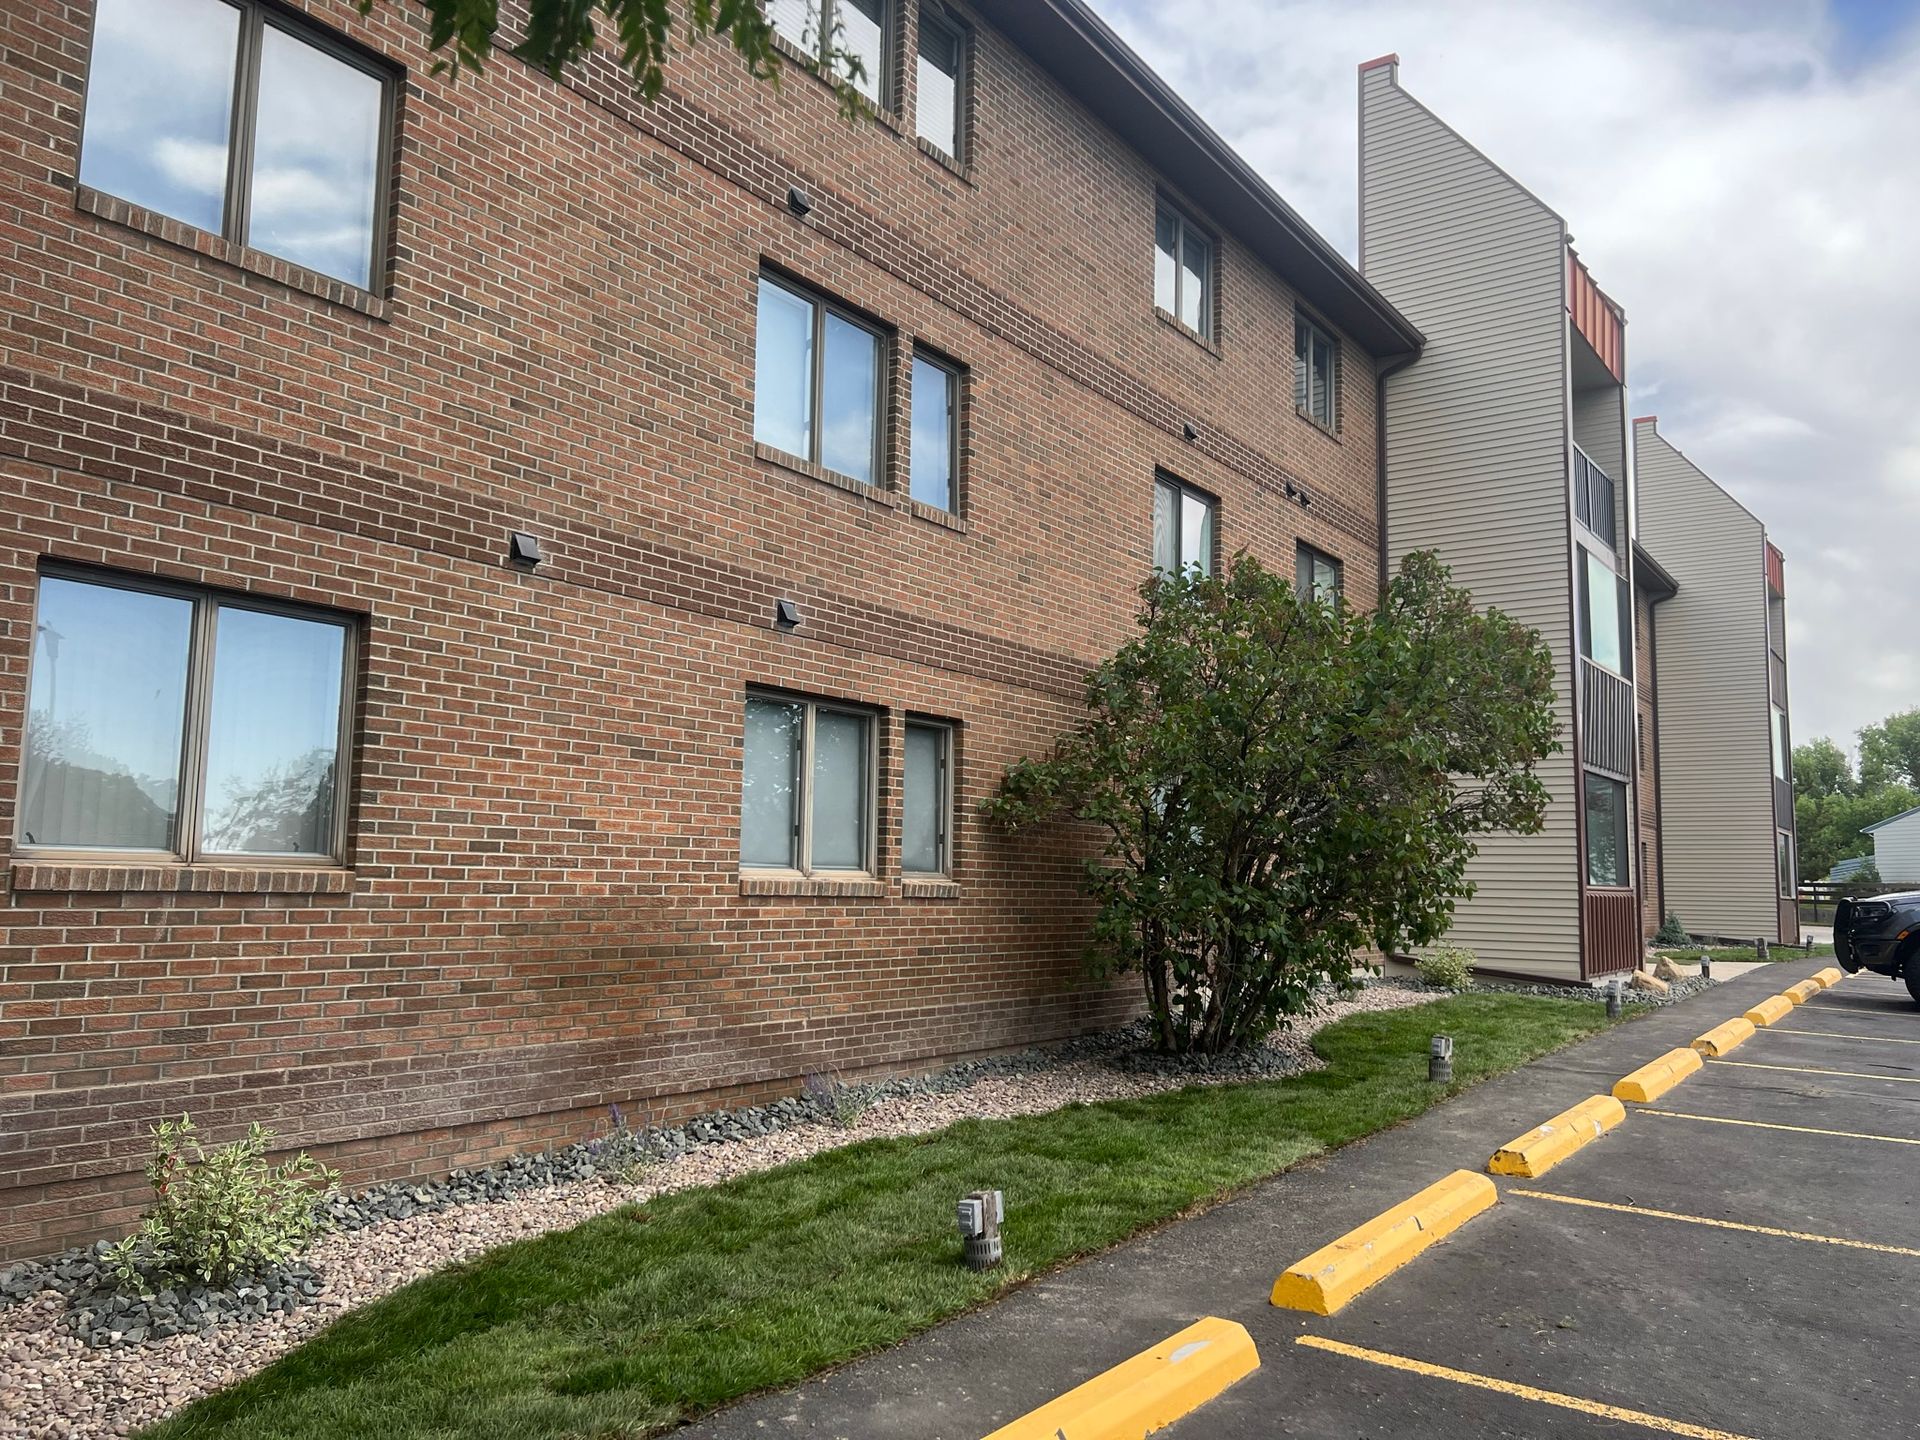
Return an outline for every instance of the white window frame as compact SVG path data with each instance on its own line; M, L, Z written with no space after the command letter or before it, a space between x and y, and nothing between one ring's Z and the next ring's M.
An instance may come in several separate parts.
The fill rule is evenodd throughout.
M773 690L751 687L745 695L741 709L743 726L747 703L756 701L801 707L802 719L794 787L794 867L753 865L744 860L744 832L738 837L742 852L739 868L745 874L823 879L873 879L876 874L878 733L882 718L878 711L856 704L822 700ZM865 723L867 737L862 774L863 846L862 864L859 868L813 867L812 860L814 836L812 800L816 720L821 711L856 717ZM741 778L744 785L744 753Z
M1154 245L1156 260L1159 253L1158 230L1162 217L1171 218L1175 225L1173 307L1160 306L1157 293L1154 302L1157 309L1184 329L1189 329L1211 342L1213 335L1219 246L1211 233L1191 219L1184 211L1163 196L1156 201ZM1182 317L1182 294L1186 281L1185 256L1189 231L1206 249L1206 263L1201 269L1201 295L1198 310L1200 325L1190 327Z
M904 876L923 879L944 879L952 876L952 836L955 754L954 735L955 727L951 722L917 717L905 721L905 730L919 729L937 733L940 737L936 808L936 841L937 863L934 870L913 869L907 865L904 845L906 805L911 804L911 796L905 784L905 749L903 736L902 771L902 836L901 869Z

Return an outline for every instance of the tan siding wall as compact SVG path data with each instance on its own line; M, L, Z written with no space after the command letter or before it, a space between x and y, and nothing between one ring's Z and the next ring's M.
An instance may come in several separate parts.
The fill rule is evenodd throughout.
M1628 534L1627 498L1629 481L1626 454L1627 436L1624 389L1610 385L1573 392L1571 410L1573 440L1614 482L1615 533L1622 572L1627 574Z
M1567 750L1550 758L1540 772L1554 799L1542 835L1487 837L1470 872L1479 890L1457 915L1452 940L1471 947L1488 967L1568 977L1578 974L1580 917L1572 745L1570 595L1566 477L1564 234L1562 222L1398 87L1384 66L1362 74L1362 270L1429 338L1424 358L1389 381L1388 508L1391 558L1435 548L1477 599L1539 629L1552 648L1562 680L1557 710Z
M1667 906L1694 932L1773 937L1778 926L1772 805L1772 762L1767 663L1764 527L1649 424L1635 425L1640 534L1645 547L1679 582L1679 594L1659 607L1657 646L1661 798Z
M1904 884L1920 882L1920 814L1909 816L1897 823L1875 832L1875 863L1883 882Z

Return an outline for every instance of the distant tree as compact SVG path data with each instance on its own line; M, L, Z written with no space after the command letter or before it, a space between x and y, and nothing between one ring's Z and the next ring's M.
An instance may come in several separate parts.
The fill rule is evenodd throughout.
M1863 788L1869 789L1891 784L1904 786L1911 790L1920 790L1920 706L1888 717L1879 724L1867 726L1860 731L1860 781Z
M1809 878L1824 878L1840 860L1873 853L1872 838L1862 833L1865 827L1920 805L1920 793L1901 785L1885 785L1850 795L1798 795L1795 804L1796 826L1802 874Z
M984 812L1013 829L1070 818L1099 827L1104 852L1088 864L1086 887L1099 904L1090 957L1097 973L1138 969L1161 1048L1214 1054L1251 1044L1309 1003L1318 976L1347 974L1356 950L1429 944L1447 931L1456 901L1473 893L1465 872L1481 832L1539 830L1548 796L1534 766L1556 748L1551 657L1537 633L1494 611L1479 612L1431 553L1409 555L1379 608L1366 613L1297 596L1294 581L1242 555L1223 578L1184 574L1148 583L1137 634L1087 679L1085 719L1044 758L1015 764Z
M526 29L508 52L553 77L600 46L603 31L646 102L656 100L664 85L664 67L675 50L675 12L679 10L683 44L714 36L728 41L752 77L778 86L780 56L764 0L528 0ZM444 54L440 64L453 71L483 69L500 30L499 0L418 0L427 15L430 47ZM866 77L863 63L841 44L840 26L836 23L817 65L835 85L843 112L853 117L868 111L867 101L850 81ZM357 0L363 15L382 0Z
M1792 766L1794 787L1797 795L1821 796L1854 794L1859 789L1850 756L1831 739L1823 736L1792 749Z

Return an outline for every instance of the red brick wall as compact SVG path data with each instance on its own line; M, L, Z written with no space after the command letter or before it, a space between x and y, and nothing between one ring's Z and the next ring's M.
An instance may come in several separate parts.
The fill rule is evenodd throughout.
M559 85L500 55L480 77L432 78L412 6L309 0L306 10L403 64L390 269L378 297L359 297L76 189L89 0L0 7L0 848L12 834L37 565L50 556L339 607L364 617L348 871L292 874L38 865L13 855L0 933L0 1255L38 1252L123 1226L136 1210L145 1127L186 1109L217 1139L255 1118L345 1164L351 1183L472 1163L590 1126L607 1100L651 1102L660 1116L785 1092L810 1068L904 1068L1112 1024L1133 997L1080 979L1079 836L1005 840L972 818L1004 767L1072 721L1082 670L1124 636L1149 555L1155 466L1220 496L1223 543L1290 567L1296 536L1343 558L1350 595L1375 591L1374 370L1346 346L1338 438L1293 413L1292 292L1228 237L1221 248L1218 345L1206 348L1152 314L1150 258L1156 177L990 31L976 30L974 160L965 179L919 151L910 125L840 123L828 88L792 68L778 94L754 86L718 46L682 58L657 109L640 107L604 60ZM765 260L897 327L896 381L916 336L970 367L965 524L936 524L888 489L858 493L756 458L752 440L753 296ZM742 698L749 683L783 686L882 708L880 876L868 895L751 895L736 871ZM911 898L897 874L898 751L907 710L960 721L954 897ZM503 564L507 529L538 533L550 558L530 575ZM770 626L781 595L807 616L797 634ZM796 181L816 203L802 222L783 203ZM1311 487L1311 511L1283 497L1289 478Z

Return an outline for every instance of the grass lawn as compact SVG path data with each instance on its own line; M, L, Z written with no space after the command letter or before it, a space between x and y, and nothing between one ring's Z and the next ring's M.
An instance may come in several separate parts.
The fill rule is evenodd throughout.
M1698 946L1657 950L1660 956L1674 960L1678 964L1696 964L1705 956L1717 962L1752 962L1758 958L1754 946L1710 947ZM1797 948L1770 946L1767 960L1775 962L1834 956L1832 944L1816 944L1810 951Z
M923 1330L1026 1279L1206 1203L1312 1155L1419 1114L1447 1094L1600 1030L1608 1023L1597 1003L1478 992L1406 1010L1356 1015L1324 1030L1314 1041L1330 1068L1283 1081L1187 1090L1009 1120L967 1121L929 1136L867 1142L711 1188L668 1195L434 1274L349 1315L263 1372L149 1430L147 1436L341 1437L648 1436L738 1396L790 1383ZM962 1192L996 1186L1007 1193L1006 1265L978 1275L961 1266L952 1208ZM1455 1084L1447 1090L1425 1082L1428 1037L1440 1031L1455 1037ZM1262 1289L1285 1256L1259 1257L1245 1283Z

